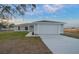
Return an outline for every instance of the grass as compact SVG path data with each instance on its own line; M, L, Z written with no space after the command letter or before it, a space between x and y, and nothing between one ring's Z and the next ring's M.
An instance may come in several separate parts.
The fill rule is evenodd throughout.
M64 35L67 36L79 39L79 29L65 29L64 31Z
M42 41L40 37L25 37L25 35L29 32L0 32L0 54L47 54L52 53L46 46Z
M13 39L24 38L25 36L28 32L0 32L0 41L8 40L11 39L9 40Z

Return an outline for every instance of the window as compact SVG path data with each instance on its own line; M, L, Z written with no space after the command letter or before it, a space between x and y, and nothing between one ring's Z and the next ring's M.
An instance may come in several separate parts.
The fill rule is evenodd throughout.
M20 30L20 26L18 26L18 30Z
M34 26L29 26L32 28L34 28Z
M25 30L28 30L28 27L25 27Z

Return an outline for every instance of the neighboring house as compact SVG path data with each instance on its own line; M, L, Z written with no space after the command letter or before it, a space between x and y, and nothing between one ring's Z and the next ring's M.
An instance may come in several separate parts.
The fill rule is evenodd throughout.
M26 31L33 32L35 35L40 34L63 34L64 32L64 23L63 22L59 22L53 21L41 20L43 21L38 21L30 23L22 24L16 25L15 30L16 31Z
M23 23L25 24L21 24L15 25L14 30L15 31L30 31L30 28L29 28L31 25L31 23Z

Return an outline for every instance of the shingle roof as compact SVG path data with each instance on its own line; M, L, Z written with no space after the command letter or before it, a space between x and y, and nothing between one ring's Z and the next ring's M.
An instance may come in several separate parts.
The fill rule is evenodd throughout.
M54 21L43 20L32 22L35 23L40 22L44 22L55 23L63 23L65 22L60 22Z
M30 23L25 23L16 25L17 26L24 26L32 24Z
M37 23L45 22L46 23L57 23L64 24L64 22L60 22L54 21L42 20L38 21L37 21L30 23L26 23L15 25L18 26L22 26L31 25Z

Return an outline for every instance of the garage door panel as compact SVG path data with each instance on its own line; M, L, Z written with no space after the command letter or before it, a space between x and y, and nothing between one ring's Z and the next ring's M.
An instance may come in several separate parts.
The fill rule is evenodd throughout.
M39 25L39 34L58 34L58 29L57 25Z

